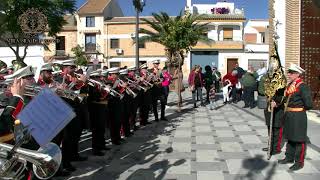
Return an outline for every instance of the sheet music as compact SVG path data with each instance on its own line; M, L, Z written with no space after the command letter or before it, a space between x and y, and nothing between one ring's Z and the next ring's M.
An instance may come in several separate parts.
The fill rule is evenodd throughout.
M19 114L18 117L25 127L26 125L31 134L40 146L43 146L50 142L76 115L73 111L71 107L65 103L62 99L49 89L43 89Z

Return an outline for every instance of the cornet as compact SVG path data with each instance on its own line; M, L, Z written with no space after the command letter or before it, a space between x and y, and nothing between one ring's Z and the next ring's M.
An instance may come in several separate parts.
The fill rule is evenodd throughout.
M153 84L145 80L143 80L142 83L146 86L150 87L151 89L153 86ZM140 78L137 74L136 77L137 79L141 78L141 76Z
M18 147L13 153L11 158L8 157L15 146L8 144L4 143L0 143L0 177L6 179L20 179L26 167L27 162L33 163L33 171L37 178L42 179L48 179L54 176L58 170L61 162L62 157L60 148L56 144L50 143L44 148L40 148L38 151L34 151Z
M104 90L113 96L118 97L121 99L125 96L124 95L119 93L115 90L113 89L109 86L101 82L97 81L93 79L88 79L89 85L92 86L98 85Z

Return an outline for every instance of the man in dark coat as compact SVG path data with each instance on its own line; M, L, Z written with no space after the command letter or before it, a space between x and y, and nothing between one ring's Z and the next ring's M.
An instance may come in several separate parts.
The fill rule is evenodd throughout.
M279 160L278 163L282 164L293 163L295 164L290 167L290 170L295 171L303 168L304 164L305 155L306 149L306 141L308 140L307 133L307 117L306 110L313 109L312 100L310 88L304 83L300 77L305 71L300 67L292 63L288 71L288 78L290 82L286 89L285 94L286 99L285 108L284 134L288 141L286 148L286 156L283 160ZM271 106L276 107L277 103L273 101Z

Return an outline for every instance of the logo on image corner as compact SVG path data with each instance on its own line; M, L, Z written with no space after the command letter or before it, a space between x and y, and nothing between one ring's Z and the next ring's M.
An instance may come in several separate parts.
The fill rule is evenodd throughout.
M48 23L47 18L39 9L35 8L29 8L29 9L19 16L18 20L20 24L20 26L25 35L32 37L36 36L44 32L46 28Z

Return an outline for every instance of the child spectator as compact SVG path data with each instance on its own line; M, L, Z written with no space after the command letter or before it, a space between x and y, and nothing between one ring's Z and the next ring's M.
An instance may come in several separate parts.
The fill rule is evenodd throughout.
M215 91L215 86L213 83L210 87L209 95L210 105L210 110L214 109L213 108L213 105L215 109L217 107L215 99L216 89Z
M231 89L232 84L231 84L230 80L226 79L228 80L225 80L223 85L225 86L222 88L223 92L223 96L224 104L230 101L230 97Z

